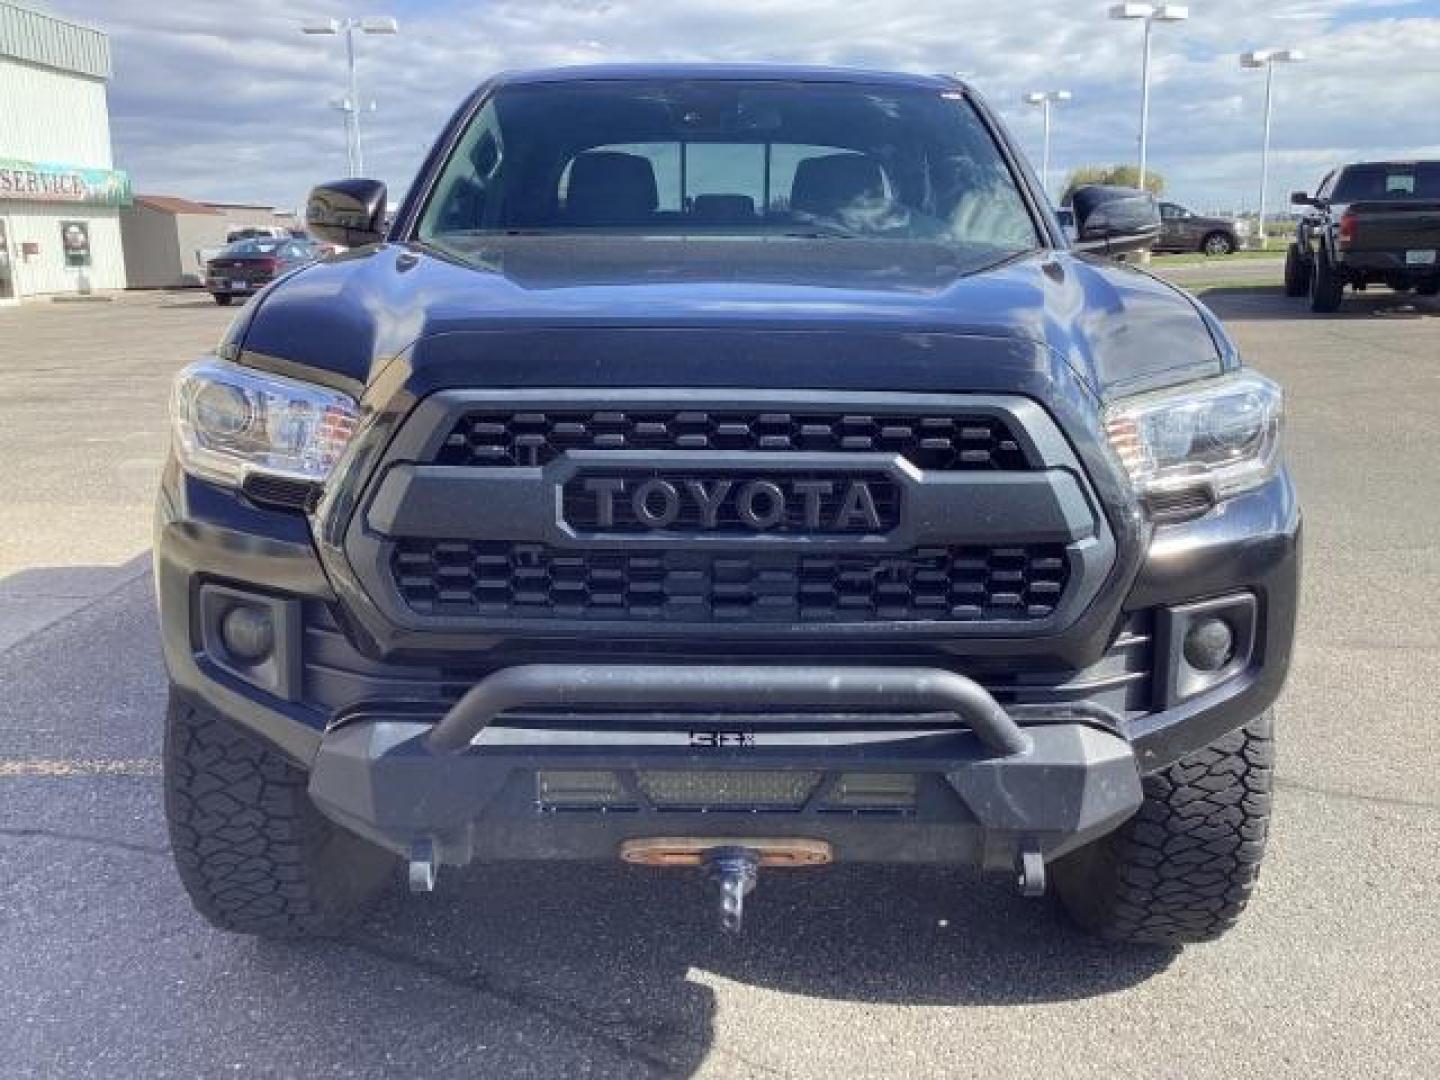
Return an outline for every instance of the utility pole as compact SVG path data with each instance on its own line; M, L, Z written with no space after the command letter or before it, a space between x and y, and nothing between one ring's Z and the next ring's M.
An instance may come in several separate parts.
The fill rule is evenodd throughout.
M1121 20L1144 20L1142 68L1142 87L1139 138L1139 178L1137 186L1144 191L1148 165L1147 156L1150 87L1150 70L1152 25L1156 22L1181 22L1189 18L1188 6L1175 4L1131 3L1119 3L1109 9L1109 18Z
M1271 131L1273 89L1275 64L1299 62L1306 59L1302 51L1294 49L1264 49L1243 53L1240 59L1242 67L1254 69L1263 67L1266 71L1258 223L1258 236L1261 249L1268 250L1268 236L1266 230L1266 212L1268 197L1268 161Z
M1071 100L1073 95L1067 89L1054 91L1038 91L1027 94L1024 99L1028 104L1042 106L1043 117L1042 167L1041 172L1042 186L1048 194L1050 190L1050 176L1052 116L1052 104Z
M302 25L302 33L309 35L337 36L343 34L345 39L347 68L347 97L332 102L332 106L344 112L348 166L350 176L362 176L364 171L360 126L361 105L358 94L355 39L355 34L394 36L399 32L397 20L392 17L369 16L360 18L328 19L308 21Z

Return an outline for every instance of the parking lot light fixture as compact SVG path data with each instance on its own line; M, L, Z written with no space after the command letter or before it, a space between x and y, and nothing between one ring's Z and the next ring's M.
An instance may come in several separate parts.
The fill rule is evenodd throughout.
M1051 108L1053 104L1071 100L1073 96L1069 90L1053 90L1051 91L1037 91L1027 94L1024 99L1028 104L1041 106L1043 114L1042 168L1041 173L1042 186L1048 193L1050 189L1050 151L1052 124Z
M1268 250L1268 238L1265 219L1268 190L1268 159L1270 139L1274 70L1276 64L1302 62L1306 57L1299 49L1272 49L1252 50L1242 54L1240 60L1242 67L1253 69L1265 68L1266 75L1258 222L1258 236L1260 249Z
M1152 25L1157 22L1180 22L1189 19L1189 6L1176 4L1130 3L1117 3L1108 10L1110 18L1120 20L1142 20L1144 25L1142 71L1142 89L1139 137L1139 173L1138 186L1144 189L1147 172L1147 141L1149 106L1149 78Z
M338 106L345 116L348 170L351 176L361 176L364 170L359 118L361 106L357 89L355 39L357 33L375 36L392 36L399 33L398 20L389 16L366 16L357 18L308 20L301 24L301 32L307 35L328 36L344 35L346 43L347 73L347 94Z

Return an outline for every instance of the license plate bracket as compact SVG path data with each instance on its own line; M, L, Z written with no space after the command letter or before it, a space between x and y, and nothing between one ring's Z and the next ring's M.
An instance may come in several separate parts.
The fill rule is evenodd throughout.
M1434 249L1425 249L1417 250L1413 249L1405 251L1406 266L1432 266L1436 264L1438 252Z

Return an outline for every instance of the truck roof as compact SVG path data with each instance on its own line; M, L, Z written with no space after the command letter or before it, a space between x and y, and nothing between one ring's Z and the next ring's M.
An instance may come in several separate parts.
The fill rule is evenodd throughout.
M666 63L626 63L568 66L498 73L492 81L492 85L510 85L593 80L701 80L770 81L774 80L825 83L854 83L938 90L959 88L963 83L950 75L910 73L821 66L776 64Z

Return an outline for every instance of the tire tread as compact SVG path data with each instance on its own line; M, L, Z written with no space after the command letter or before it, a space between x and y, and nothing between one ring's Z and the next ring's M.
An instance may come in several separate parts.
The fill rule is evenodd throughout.
M1257 881L1271 814L1274 760L1273 723L1269 713L1143 781L1144 800L1136 816L1115 832L1057 862L1055 869L1057 890L1065 907L1081 926L1107 940L1137 943L1182 943L1212 940L1231 928L1245 908Z
M172 694L167 713L164 759L165 807L172 851L179 876L196 909L213 925L227 930L269 937L296 937L334 932L394 866L395 859L386 852L340 829L318 812L306 794L307 773L230 721Z

